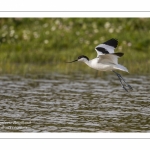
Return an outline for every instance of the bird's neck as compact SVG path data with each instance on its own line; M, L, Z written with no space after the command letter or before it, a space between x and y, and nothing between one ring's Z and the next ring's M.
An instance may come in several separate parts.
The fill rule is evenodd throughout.
M86 60L83 62L89 66L90 64L90 60Z

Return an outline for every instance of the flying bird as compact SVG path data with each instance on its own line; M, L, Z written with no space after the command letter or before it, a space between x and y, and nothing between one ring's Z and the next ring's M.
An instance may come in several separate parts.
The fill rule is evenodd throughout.
M118 44L118 40L113 38L109 40L95 47L95 49L97 53L97 57L91 60L86 56L83 55L79 56L76 60L66 63L70 63L78 61L84 62L86 64L90 67L97 70L102 71L110 71L114 72L117 76L123 88L128 92L128 89L134 89L128 84L127 84L121 75L114 70L119 70L123 71L128 72L127 68L119 64L118 63L118 58L122 57L125 54L121 52L114 52L114 51Z

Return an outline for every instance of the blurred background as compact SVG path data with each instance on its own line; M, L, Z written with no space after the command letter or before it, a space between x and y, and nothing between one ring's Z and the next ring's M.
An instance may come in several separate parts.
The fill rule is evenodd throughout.
M95 58L96 54L95 47L99 44L104 42L109 39L114 38L118 39L119 44L116 50L118 52L123 52L126 54L119 61L119 63L127 67L131 74L146 74L150 73L150 18L0 18L0 74L22 74L22 75L30 73L34 74L39 73L61 73L65 74L77 72L93 73L95 71L81 63L66 64L65 61L70 61L76 59L80 55L87 55L90 59Z
M0 18L0 111L1 122L0 127L0 132L150 132L150 122L149 118L150 110L150 58L150 18ZM119 63L127 67L130 73L121 72L121 74L128 84L134 87L132 91L127 92L122 88L116 75L110 72L99 72L87 66L83 63L79 62L68 64L65 62L74 60L81 55L85 55L93 60L97 55L94 47L112 38L116 38L119 42L116 52L122 52L126 54L119 59Z

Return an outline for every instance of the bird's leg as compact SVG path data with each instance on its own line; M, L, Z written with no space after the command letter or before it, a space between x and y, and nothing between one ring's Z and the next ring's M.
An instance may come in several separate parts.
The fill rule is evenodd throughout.
M117 73L113 71L117 76L121 84L121 85L125 90L126 91L128 92L128 90L127 90L122 82L121 78L119 77Z
M132 87L125 82L125 81L120 74L114 71L113 71L118 76L118 78L123 88L128 92L128 90L125 88L125 86L128 86L129 88L132 89ZM124 81L122 82L122 81ZM124 82L124 83L123 83Z
M126 86L128 86L132 91L133 89L130 85L126 83L122 76L118 73L114 71L112 72L115 72L117 75L118 76L124 81L125 85Z
M113 71L117 76L122 86L125 90L126 91L128 92L128 90L127 90L122 82L122 78L121 80L120 75L119 77L117 73Z

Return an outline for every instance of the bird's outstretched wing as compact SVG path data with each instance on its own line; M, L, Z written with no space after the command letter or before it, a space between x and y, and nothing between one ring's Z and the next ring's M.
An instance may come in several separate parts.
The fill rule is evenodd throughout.
M104 55L100 55L98 56L99 60L98 58L98 63L111 64L118 64L118 57L122 57L124 54L119 52L117 53L110 53L112 54L109 53Z
M116 48L118 44L118 40L113 38L107 41L102 44L99 45L95 47L95 49L97 53L97 57L100 55L106 55L104 54L114 53L114 49Z

